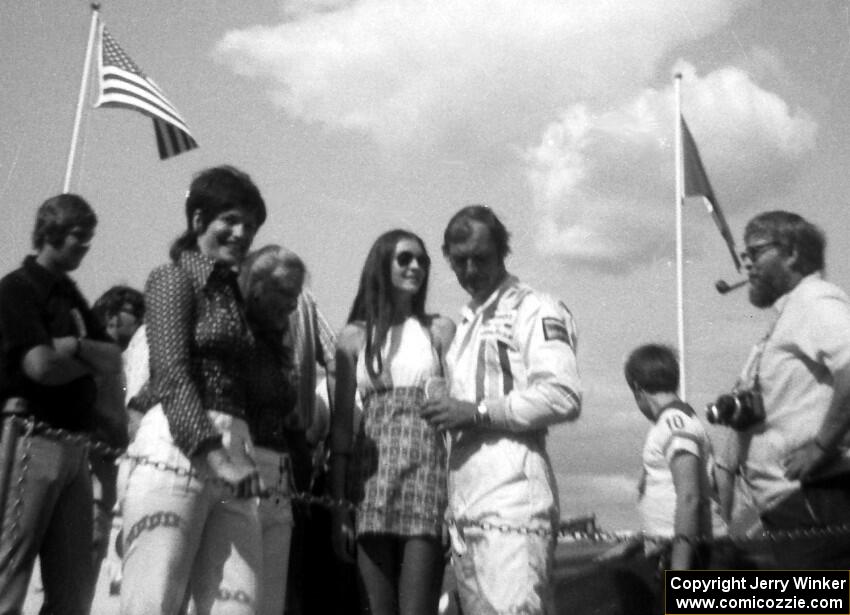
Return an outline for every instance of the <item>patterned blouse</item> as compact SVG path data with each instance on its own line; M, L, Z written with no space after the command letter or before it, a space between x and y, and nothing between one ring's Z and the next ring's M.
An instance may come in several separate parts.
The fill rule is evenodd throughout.
M254 347L254 339L245 319L242 298L237 285L236 274L227 266L197 252L183 251L177 263L163 265L153 270L148 279L145 290L147 336L149 341L151 382L155 399L162 404L175 444L189 457L222 441L207 414L206 410L214 410L244 418L246 393L246 372Z

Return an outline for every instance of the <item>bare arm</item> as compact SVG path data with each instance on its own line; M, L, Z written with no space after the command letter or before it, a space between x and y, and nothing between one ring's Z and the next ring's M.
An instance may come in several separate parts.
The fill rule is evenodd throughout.
M722 517L728 524L731 520L732 513L734 506L734 496L735 474L723 467L719 466L715 466L715 478L719 503Z
M739 434L730 428L725 428L718 432L719 445L716 449L714 471L714 476L722 517L727 523L731 522L735 503L735 479L739 466L740 444Z
M676 493L676 502L674 522L674 535L671 559L671 568L679 570L692 568L695 552L699 536L699 508L701 503L699 458L691 453L679 452L673 458L671 462L671 471Z
M435 347L437 350L444 374L446 373L445 368L445 355L454 337L456 329L455 323L451 319L437 315L433 320L430 328Z
M353 451L354 438L353 425L356 388L356 368L358 354L365 342L365 333L360 325L350 324L343 329L338 339L335 358L336 368L335 408L331 418L331 451L329 477L331 497L343 501L346 491L346 477L348 462ZM351 516L346 508L337 507L333 509L332 542L336 556L344 561L353 561L354 549L354 536Z
M338 340L335 359L336 365L335 410L331 417L330 441L331 455L330 490L333 498L343 498L345 491L345 471L348 458L352 452L354 440L353 427L356 386L356 375L357 357L365 341L365 333L359 325L349 324L342 331Z

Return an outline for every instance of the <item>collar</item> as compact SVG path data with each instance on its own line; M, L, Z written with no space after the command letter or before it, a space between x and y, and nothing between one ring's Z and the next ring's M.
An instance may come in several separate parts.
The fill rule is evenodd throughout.
M35 282L38 287L48 294L58 285L68 286L72 288L76 288L74 282L66 274L57 274L49 270L38 263L35 255L27 255L23 262L22 267L30 278Z
M675 409L679 410L683 412L687 415L692 417L695 416L695 412L691 406L685 402L681 400L675 400L661 407L658 412L659 419L663 413L670 409Z
M821 280L822 276L821 272L814 272L802 278L795 287L777 299L772 306L776 313L779 314L782 312L793 294L799 294L799 289L811 283L816 280Z
M224 263L217 261L194 250L186 250L180 253L179 264L201 287L205 287L211 282L215 280L221 280L235 284L236 280L236 272Z
M518 277L508 273L503 281L491 294L484 302L476 306L473 300L461 308L461 315L464 321L468 322L474 319L478 314L491 307L499 300L506 289L519 283Z

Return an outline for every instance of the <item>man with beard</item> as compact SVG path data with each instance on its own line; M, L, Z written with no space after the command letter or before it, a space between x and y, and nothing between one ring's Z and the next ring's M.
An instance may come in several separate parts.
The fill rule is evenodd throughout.
M752 392L754 416L764 418L749 426L741 424L718 460L720 482L729 485L732 475L737 482L734 495L748 497L756 508L764 529L778 537L770 543L777 566L785 568L850 568L850 539L840 532L806 532L811 529L836 528L850 520L850 454L847 437L850 426L850 299L839 287L823 279L825 238L820 230L797 214L776 210L755 216L746 226L744 238L747 249L741 254L749 277L749 301L758 308L774 307L775 314L765 336L754 346L735 390Z
M62 194L46 200L38 210L32 241L37 254L27 256L20 268L0 279L0 399L3 403L0 454L0 613L18 613L22 607L36 557L40 557L46 611L80 615L88 613L95 580L92 565L92 494L86 438L67 436L89 434L106 421L96 409L97 389L95 378L117 378L121 369L120 348L110 340L68 274L78 268L89 249L97 220L88 202L75 194Z

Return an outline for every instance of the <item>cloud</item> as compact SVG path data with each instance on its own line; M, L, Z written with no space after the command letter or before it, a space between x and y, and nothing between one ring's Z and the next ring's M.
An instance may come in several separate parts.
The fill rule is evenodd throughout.
M672 88L648 88L668 66L670 52L720 29L750 0L645 0L630 2L591 0L290 0L282 3L283 23L229 31L219 42L213 55L240 74L264 83L271 101L288 116L332 130L357 132L371 137L394 167L428 169L428 161L454 160L470 168L499 172L507 168L527 177L535 209L535 244L545 254L620 273L669 254L672 193ZM791 110L778 95L757 84L753 74L776 83L784 78L781 60L770 50L755 48L741 60L751 73L729 66L699 77L693 67L681 61L685 112L720 201L732 212L751 207L788 186L802 157L812 148L817 125L803 110Z
M527 175L533 191L542 251L607 269L625 271L654 256L670 243L670 208L674 199L673 158L674 97L671 86L659 89L647 89L619 106L597 109L581 103L570 106L545 131L538 145L526 151ZM799 163L814 146L817 125L805 110L792 111L778 95L761 88L742 70L732 67L721 68L701 78L692 65L680 60L675 69L682 73L683 109L718 197L728 209L743 210L778 194L794 180Z
M291 20L295 20L302 19L311 15L338 11L354 3L356 0L286 0L281 3L281 12L286 19Z
M541 130L564 106L584 101L593 104L621 98L653 77L657 62L672 46L701 37L725 24L743 0L646 0L631 2L590 0L437 0L294 1L283 3L284 23L229 31L216 47L215 56L241 74L267 82L271 99L290 116L336 129L360 131L370 135L390 153L438 149L456 156L471 156L495 150L511 155L538 139Z

